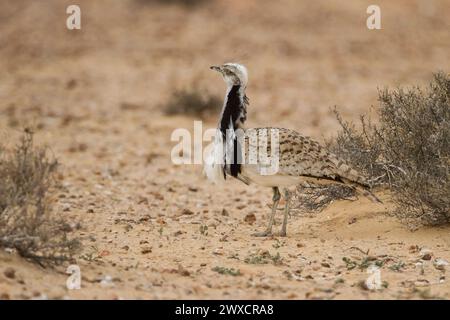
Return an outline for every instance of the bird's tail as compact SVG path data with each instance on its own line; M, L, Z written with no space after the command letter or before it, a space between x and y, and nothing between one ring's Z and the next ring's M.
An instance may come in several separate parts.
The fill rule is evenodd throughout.
M345 161L336 158L338 157L334 158L334 162L337 168L338 174L341 180L347 185L353 188L357 193L361 194L369 199L374 202L381 203L383 202L370 191L370 186L366 178L362 176L359 172L349 166Z
M354 189L357 193L362 195L364 196L373 202L379 203L383 203L375 194L370 191L368 186L366 184L362 184L343 178L344 183Z

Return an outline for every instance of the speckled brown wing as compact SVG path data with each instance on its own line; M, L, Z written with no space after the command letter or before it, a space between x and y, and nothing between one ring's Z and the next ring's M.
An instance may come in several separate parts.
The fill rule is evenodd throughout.
M316 141L308 136L304 136L293 130L282 128L254 128L255 132L271 130L278 130L279 134L279 154L280 158L278 175L298 176L302 176L321 179L330 179L345 182L347 181L359 184L364 187L368 186L367 180L354 169L351 168L346 162L324 148ZM271 155L271 143L267 144L267 153ZM246 140L246 145L248 144L248 140Z

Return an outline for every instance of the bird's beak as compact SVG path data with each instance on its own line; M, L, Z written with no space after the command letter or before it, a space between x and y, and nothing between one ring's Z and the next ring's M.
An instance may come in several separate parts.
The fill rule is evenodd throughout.
M221 72L221 67L220 66L216 66L214 65L210 67L210 69L216 71Z

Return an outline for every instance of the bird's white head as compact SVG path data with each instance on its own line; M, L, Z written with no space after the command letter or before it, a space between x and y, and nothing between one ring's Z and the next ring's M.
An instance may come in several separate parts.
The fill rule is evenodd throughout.
M246 67L240 64L236 63L226 63L220 66L211 66L210 69L217 71L221 73L228 87L239 85L245 89L247 85L248 79L248 73Z

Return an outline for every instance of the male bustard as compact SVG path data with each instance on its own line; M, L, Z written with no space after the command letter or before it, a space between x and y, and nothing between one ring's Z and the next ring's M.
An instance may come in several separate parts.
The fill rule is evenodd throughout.
M227 85L227 89L214 146L205 162L204 170L208 178L215 182L226 179L227 175L237 178L247 184L253 183L273 188L273 203L268 225L265 231L253 235L258 236L268 236L272 234L272 228L277 208L281 195L279 191L279 187L285 187L286 204L284 210L284 217L280 236L286 236L286 230L289 207L290 194L287 187L300 184L304 180L316 183L339 183L348 185L374 201L382 202L369 191L369 185L366 179L344 161L325 149L317 142L290 129L278 128L262 128L246 129L242 126L246 120L246 108L249 103L245 92L248 80L247 69L242 65L235 63L227 63L220 66L211 66L210 68L221 73ZM252 138L256 137L264 131L267 135L267 130L273 130L277 132L278 140L272 140L262 148L269 152L277 148L278 163L276 172L268 174L263 172L264 166L258 162L249 164L248 160L253 152L261 150L261 146L250 150ZM238 139L237 131L243 132L243 139ZM251 153L242 160L242 154ZM273 145L277 142L277 147Z

